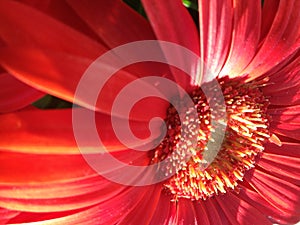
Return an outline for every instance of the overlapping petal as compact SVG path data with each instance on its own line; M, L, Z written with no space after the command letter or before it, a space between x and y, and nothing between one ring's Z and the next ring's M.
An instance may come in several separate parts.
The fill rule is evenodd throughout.
M300 127L300 117L299 113L300 109L300 105L294 105L296 106L287 107L273 108L268 110L268 113L272 116L272 120L276 122L286 123L291 124L297 125L297 123Z
M300 186L300 169L299 167L300 163L300 159L294 157L283 155L274 154L268 153L265 152L258 161L257 164L264 169L273 175L277 176L277 177L295 184Z
M269 219L274 223L291 224L295 224L298 222L298 218L293 213L289 213L283 212L279 209L271 205L260 195L256 192L254 191L250 188L246 188L245 186L241 186L240 191L237 195L237 196L245 201L250 204L255 208L266 215L268 215Z
M13 111L21 109L29 105L34 102L40 98L44 95L44 93L21 82L9 74L7 73L3 73L1 74L0 75L0 112L2 113L13 112Z
M1 23L0 30L0 36L8 46L24 46L40 47L65 52L74 55L86 57L90 59L94 59L105 52L108 49L87 36L41 12L33 8L18 2L3 0L0 4L0 19Z
M152 27L158 40L166 41L178 44L192 51L197 55L199 55L200 46L199 45L199 36L195 24L180 0L172 1L155 1L146 0L142 1L146 11L147 15L151 22ZM174 52L173 56L167 55L166 57L176 57L179 59L176 61L190 65L191 70L189 73L192 77L187 76L181 72L177 71L171 70L176 81L180 85L187 90L191 89L190 85L192 84L201 83L201 78L197 77L198 64L198 60L193 62L189 61L183 57L180 53ZM180 18L175 23L173 18ZM193 79L191 82L191 78Z
M80 154L79 148L74 135L72 120L72 109L52 110L42 110L37 109L33 110L27 110L8 114L0 115L0 134L2 138L0 140L0 148L6 150L22 152L34 154ZM82 121L81 132L85 133L88 140L84 145L84 148L89 149L98 147L102 150L99 140L100 138L107 151L113 151L127 149L127 146L120 141L116 135L111 123L111 117L103 114L95 114L96 122L95 127L98 128L98 132L97 136L99 139L93 139L89 138L91 128ZM141 138L140 142L134 140L128 143L132 148L146 144L145 139L149 133L148 123L138 122L131 122L129 125L133 133ZM129 121L116 118L115 119L119 125L118 129L125 129ZM87 110L78 108L79 109L74 109L76 112L90 115L91 112ZM160 136L160 129L158 125L155 135L155 129L152 129L153 138ZM152 142L154 140L149 138L148 143Z
M150 40L155 39L155 37L148 21L120 0L105 1L101 1L85 2L77 0L69 0L68 3L89 27L111 48L124 44L135 41L142 40Z
M239 198L233 194L228 192L226 196L220 196L217 200L227 217L231 224L236 224L234 225L243 224L253 224L257 222L255 221L259 221L264 224L268 224L270 225L272 224L264 214L263 214L257 209L253 207L248 203Z
M254 79L267 72L272 69L274 71L278 66L277 70L280 69L281 64L288 60L293 53L298 49L300 45L300 41L299 37L300 33L300 17L298 11L300 2L292 0L287 2L285 1L280 1L276 14L273 20L270 28L268 33L262 42L261 45L252 61L242 73L249 74L251 75L251 79Z
M225 0L199 1L200 37L192 19L180 1L142 1L146 11L149 21L136 13L122 2L117 0L88 3L76 0L60 1L51 0L42 3L32 0L25 3L3 0L0 4L0 38L1 42L0 65L19 80L7 74L0 76L2 86L13 83L13 87L0 90L0 108L11 112L29 105L45 92L88 108L97 110L94 116L97 130L108 151L101 155L109 154L129 165L149 165L148 152L135 152L119 141L110 122L114 118L121 129L127 128L122 109L110 117L113 102L119 92L126 84L155 72L160 76L173 79L188 91L192 84L199 84L221 75L237 76L247 73L252 80L263 75L269 77L269 83L261 89L271 103L268 113L272 118L270 132L278 136L282 143L282 147L270 143L266 144L254 170L248 171L236 190L204 201L191 201L187 199L174 200L164 189L162 184L139 187L130 187L110 181L107 177L118 177L125 169L121 166L117 167L111 166L100 175L84 160L73 132L72 109L56 110L40 110L33 107L17 112L0 115L0 219L0 223L34 222L38 224L191 224L244 224L297 223L300 215L299 198L299 126L300 84L299 75L300 17L298 12L300 4L297 0L275 2L266 0L261 10L261 1ZM195 77L191 80L176 69L152 63L132 65L116 73L100 93L98 100L94 103L89 96L91 87L85 87L87 96L75 96L78 82L94 60L109 49L128 42L146 39L156 39L173 42L191 50L203 59L200 72L198 62L188 62ZM168 103L153 98L141 102L130 114L130 127L136 136L145 138L149 135L148 120L154 116L164 117ZM160 96L159 90L152 84L140 81L138 90L131 91L122 104L127 105L136 92L148 90ZM131 181L142 180L149 175L146 170L141 169L138 174L125 173L123 177ZM83 124L87 137L83 147L87 150L95 150L99 143L89 139L89 127ZM161 133L160 124L154 129L154 139L129 143L134 147L152 143ZM111 68L109 63L101 68L102 73ZM73 111L91 112L77 106ZM95 77L98 83L103 81L101 74ZM98 158L105 165L111 164Z
M300 190L299 186L297 186L284 180L280 179L276 177L263 172L259 170L252 170L251 173L246 174L245 178L257 193L258 193L267 201L272 205L277 208L286 213L299 216L300 211L299 204L299 196L298 194Z
M201 75L204 81L209 81L217 77L222 67L225 62L230 46L231 35L232 31L233 9L232 1L226 0L216 0L210 1L200 0L198 1L199 7L200 37L200 48L202 65L201 66Z
M29 85L56 96L69 101L86 107L92 109L96 108L99 111L111 114L111 109L115 99L119 92L124 86L138 78L125 71L120 71L116 74L112 74L112 78L107 83L107 76L100 76L100 72L115 70L114 66L108 63L104 65L102 64L87 75L85 76L93 77L88 79L89 88L84 85L84 90L81 89L81 96L75 96L80 80L93 61L87 58L79 57L62 52L31 47L17 48L10 47L1 49L0 56L0 64L17 77ZM142 107L143 113L136 112L131 118L138 120L147 120L154 116L163 117L165 114L165 110L168 104L164 101L157 98L150 98L149 101L145 101ZM149 90L155 96L161 95L157 89L153 85L142 81L137 81L140 82L139 90L135 89L127 94L128 98L123 100L125 105L130 103L130 101L136 94L138 90L140 92ZM128 117L120 112L118 116L127 118ZM91 99L99 97L97 103ZM33 63L40 66L32 66ZM99 90L102 85L103 88ZM98 97L99 92L100 96Z
M171 202L171 196L166 195L163 193L161 193L159 200L159 201L157 204L155 211L149 224L154 225L161 223L162 224L168 224L168 221L173 214L175 214L175 212L169 212L172 211L172 206L170 206L175 204Z
M9 210L5 208L0 208L0 222L3 224L7 224L10 220L10 219L15 217L21 212Z
M229 75L227 76L233 77L241 75L241 71L249 64L255 54L257 50L260 36L261 24L261 1L258 0L252 1L235 0L233 3L234 10L233 15L233 24L231 41L230 50L225 64L220 72L220 76ZM228 26L228 24L224 24L224 26ZM230 20L227 22L230 23Z

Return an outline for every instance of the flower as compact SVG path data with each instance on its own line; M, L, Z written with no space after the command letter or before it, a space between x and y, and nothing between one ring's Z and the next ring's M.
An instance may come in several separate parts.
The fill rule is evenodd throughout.
M142 0L149 22L122 2L116 0L108 1L17 1L1 0L0 5L0 63L1 67L0 110L1 153L0 158L0 223L18 223L37 222L52 224L268 224L276 223L289 224L299 222L299 155L300 65L299 61L300 31L299 0L277 1L265 0L262 7L260 1L227 0L199 1L199 22L200 36L193 20L180 1ZM192 81L180 71L155 63L135 64L121 70L100 95L105 101L97 102L96 124L111 155L125 162L140 165L153 165L171 156L175 166L181 165L173 176L157 184L138 187L119 184L100 176L88 164L80 153L73 133L72 122L72 109L40 110L30 104L47 93L88 108L88 103L74 98L77 85L87 68L98 56L120 45L135 41L156 39L176 43L201 56L203 62L200 73L194 73ZM147 152L135 152L124 147L115 137L110 124L111 103L124 85L141 77L154 74L174 80L190 94L198 112L198 117L186 117L182 123L176 123L179 116L173 107L158 99L144 100L139 106L148 110L143 114L138 108L130 114L132 128L139 137L146 137L149 131L146 126L149 116L158 115L163 117L167 125L166 135L158 146ZM213 112L207 108L208 104L204 93L195 84L217 78L223 94L228 120L224 141L217 157L205 170L200 170L198 166L213 127L208 120ZM178 132L195 120L199 120L200 129L192 127L197 149L192 148L184 141L189 139ZM179 158L189 150L192 156L188 161ZM111 168L110 175L120 176L119 168ZM163 167L162 171L168 173L174 167ZM93 147L93 143L87 143L87 147ZM73 110L87 110L80 107Z

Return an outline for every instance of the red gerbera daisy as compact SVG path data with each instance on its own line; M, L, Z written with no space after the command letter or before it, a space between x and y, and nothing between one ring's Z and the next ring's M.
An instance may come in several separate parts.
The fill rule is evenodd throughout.
M0 223L5 224L39 222L43 224L270 224L274 223L287 224L298 223L300 216L299 194L300 162L300 75L300 18L299 14L300 2L296 0L280 1L265 0L262 6L261 1L227 0L199 1L199 29L180 0L142 0L147 20L120 0L102 1L59 0L39 1L18 1L0 0L0 63L1 67L0 112ZM100 175L88 164L80 153L73 133L72 112L90 112L87 108L93 108L89 100L75 98L77 86L84 73L97 58L111 49L124 44L143 40L157 40L171 42L188 49L202 59L199 71L193 73L191 78L181 70L155 62L136 63L116 72L103 88L96 105L95 122L103 143L109 152L103 155L111 155L127 164L145 166L155 165L167 159L167 166L158 168L158 174L168 177L155 184L143 186L129 186L116 183ZM136 151L126 148L116 137L111 124L111 118L118 118L119 126L123 126L124 118L112 113L114 99L127 84L152 75L175 81L186 91L193 102L193 107L187 106L183 96L172 92L171 96L179 102L180 110L155 97L143 99L130 112L130 126L136 136L143 139L149 135L148 122L154 115L164 119L167 126L155 128L150 141L142 144L157 145L148 151ZM207 144L215 130L211 118L225 115L214 115L204 88L216 79L224 99L227 124L218 154L204 170L201 166L205 158ZM47 93L78 105L74 108L41 110L31 104ZM112 177L125 177L132 180L131 175L122 173L122 168L111 167L105 173ZM198 64L173 53L185 64L190 66L192 72ZM137 93L157 86L141 83ZM93 150L96 144L87 138L85 150ZM166 133L160 142L156 143L162 132ZM131 142L130 146L140 146L141 142ZM196 109L196 116L188 112Z

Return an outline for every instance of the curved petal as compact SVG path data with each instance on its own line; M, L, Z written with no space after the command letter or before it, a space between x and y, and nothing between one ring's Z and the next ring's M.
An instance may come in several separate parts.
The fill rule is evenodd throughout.
M271 205L256 192L244 186L240 186L240 190L238 194L237 193L237 197L242 199L265 215L275 224L296 224L299 220L299 216L294 215L293 213L289 213L283 212Z
M158 224L167 225L168 223L168 218L171 208L171 204L173 204L171 201L171 196L170 196L166 194L162 191L163 193L160 194L160 198L150 223L148 224L152 225L156 225Z
M7 73L3 73L1 74L0 75L0 113L5 113L15 111L23 108L29 105L43 96L45 94L23 83Z
M168 211L168 216L166 217L167 221L166 219L166 224L176 224L177 220L177 216L176 218L177 212L177 206L176 202L171 202L170 207L171 205L169 212Z
M74 130L72 119L72 109L56 110L28 110L4 115L0 115L0 137L0 149L36 154L60 154L64 155L69 154L79 154L81 153L74 135ZM148 123L136 122L130 122L129 125L133 134L138 135L141 139L137 141L128 137L127 141L127 145L125 145L119 140L111 123L111 117L106 115L97 113L95 118L96 123L95 125L98 129L98 134L94 134L100 138L107 151L112 151L126 149L128 144L132 148L147 144L146 143L145 139L149 133ZM91 131L89 125L85 126L85 121L82 121L83 124L81 128L86 134L87 141L84 144L84 148L92 149L96 147L100 152L99 145L99 140L94 140L88 137ZM126 131L126 124L130 121L115 118L114 120L118 125L117 130ZM78 108L73 110L84 115L89 115L93 112L83 109ZM153 138L157 138L160 134L160 129L158 126L155 133L154 129L150 130L152 131ZM153 139L148 139L148 143L152 143Z
M82 194L78 191L74 192L73 186L71 186L70 192L64 196L58 193L61 191L66 193L69 189L63 185L63 186L52 189L47 189L55 196L48 195L42 196L42 195L37 188L36 191L37 196L32 197L26 192L18 195L18 191L22 191L22 188L15 186L11 186L11 188L14 188L15 196L0 196L0 205L9 209L30 212L56 212L72 210L90 206L96 203L104 202L116 196L121 192L124 191L125 187L120 185L115 184L111 182L110 183L106 182L109 183L103 186L96 186L93 191L85 187L80 187ZM94 185L98 185L95 182Z
M28 212L20 214L21 215L9 221L9 224L13 224L42 225L62 225L60 224L68 225L79 224L92 225L96 223L100 223L101 219L97 213L99 209L98 208L98 207L93 206L95 207L90 207L80 210L75 210L64 212L60 212L40 213L42 212L36 213Z
M40 213L32 212L26 212L20 211L18 215L15 217L9 220L8 224L47 224L48 220L50 222L51 220L51 223L54 219L69 216L67 215L72 215L77 213L81 210L84 211L88 209L86 208L84 209L74 210L62 212L56 212L46 213L48 212L43 213L39 212Z
M65 198L74 196L78 196L102 190L101 201L104 201L112 197L115 193L119 192L126 187L112 182L96 174L95 175L91 175L80 178L71 179L67 180L62 180L47 182L33 182L29 180L24 182L14 183L8 183L0 181L0 196L3 198L14 198L30 200L31 199L46 199Z
M204 81L211 81L212 79L217 77L227 57L230 45L232 33L233 13L233 4L231 0L215 0L209 1L203 0L199 0L199 12L200 32L201 58L202 62L201 69L201 73Z
M19 215L20 212L16 211L9 210L4 208L0 208L0 223L3 224L8 224L9 221L13 218Z
M104 44L98 37L85 23L68 4L65 0L46 0L42 1L36 0L21 0L22 3L34 8L67 25L99 42Z
M143 0L142 2L153 29L158 40L166 41L170 42L175 43L188 49L192 51L197 55L199 55L199 36L195 25L191 17L188 12L185 8L180 0L169 0L165 1L155 0ZM189 76L186 76L179 72L171 69L174 77L177 83L187 90L191 89L190 84L195 83L201 83L198 77L194 77L195 81L191 81ZM198 68L198 60L194 62L188 61L179 54L175 52L171 56L167 55L166 57L178 57L178 61L190 65L191 69L190 74L195 76ZM162 46L162 50L164 51L164 46ZM174 19L179 18L181 19Z
M77 0L68 0L67 2L82 19L98 36L103 42L112 49L118 46L138 41L151 40L156 40L155 35L148 21L120 0L86 2ZM152 62L134 64L126 68L127 71L137 76L142 77L147 73L163 76L170 73L167 66ZM144 54L146 55L149 49L144 48ZM131 56L137 54L133 51L129 53Z
M68 0L67 2L90 28L94 30L103 41L111 48L130 42L141 40L150 40L155 39L155 37L149 23L141 16L120 0L102 1L98 1L86 2L78 0Z
M284 212L295 215L300 216L299 196L300 187L297 186L288 182L265 173L259 170L253 170L247 173L244 178L262 197L272 205L277 208Z
M7 45L16 46L16 45L23 46L25 45L30 46L37 46L45 48L54 49L58 51L63 51L72 54L94 59L101 54L106 51L105 47L81 33L35 9L18 2L4 0L0 2L0 36Z
M299 105L300 103L300 84L297 84L290 89L282 90L272 94L269 98L269 100L272 105L283 105L288 106Z
M67 203L71 201L77 202L73 200L75 196L94 196L94 193L101 191L101 195L97 195L98 203L105 201L124 189L126 186L113 182L108 179L118 176L124 177L124 169L114 168L104 174L102 171L100 176L88 166L82 157L73 155L69 156L27 154L17 153L11 153L1 152L1 164L0 191L0 197L3 201L7 201L11 200L16 202L20 202L20 205L29 203L31 200L37 204L43 199L52 205L53 199L56 199L62 203ZM127 151L121 151L118 156L129 161ZM134 165L133 159L129 160ZM94 158L99 161L102 158ZM31 163L38 159L37 163ZM12 160L13 162L9 161L8 159ZM136 177L136 174L132 174Z
M172 42L178 44L187 48L194 52L195 54L199 55L199 36L195 25L191 17L188 12L185 8L181 1L177 0L173 1L169 0L165 1L154 0L142 0L144 6L148 17L155 33L156 37L161 40ZM174 23L175 18L181 18L177 19Z
M6 208L14 209L23 211L28 212L59 212L66 211L92 206L96 204L98 205L98 213L101 212L103 221L108 220L120 220L120 213L128 213L128 209L129 210L136 205L136 202L140 202L142 197L146 194L147 188L128 188L118 193L111 189L105 191L111 193L110 197L106 198L106 201L102 201L103 196L107 194L102 192L101 187L99 187L99 191L82 195L69 197L69 198L38 199L36 199L0 198L0 205L5 205ZM115 213L109 212L109 210L113 210L113 207L117 207L117 205L122 206L119 210L115 208Z
M300 140L300 133L296 131L298 131L300 127L300 125L298 124L292 124L284 123L272 122L270 126L270 131L287 137L297 139L295 140Z
M195 203L194 204L195 214L197 218L198 224L208 225L212 224L216 224L218 225L218 223L211 223L209 219L208 213L207 213L203 204L201 203L203 202L197 202Z
M95 64L91 67L92 60L87 58L77 57L66 53L49 50L30 47L18 48L9 47L1 49L0 54L0 63L4 67L20 80L47 93L89 108L94 110L96 105L96 110L111 114L111 109L116 97L122 89L131 82L135 81L139 82L139 89L129 89L129 94L127 91L127 98L123 100L122 106L130 105L131 101L139 94L150 92L153 96L162 96L155 85L139 80L134 76L122 70L116 73L110 72L116 70L115 66L120 64L116 62L118 58L112 55L108 62L101 62L101 64ZM141 104L137 104L140 111L131 113L133 119L146 121L155 116L163 118L169 103L158 98L150 97ZM120 111L114 113L119 115L117 116L129 118ZM98 97L98 101L96 103L92 100ZM103 72L107 75L100 76ZM84 81L81 80L84 74Z
M247 225L256 224L267 224L272 225L271 221L269 221L265 215L264 215L258 210L248 203L239 198L233 194L229 192L226 195L218 197L217 200L220 205L224 211L228 219L231 223L236 225L243 224Z
M216 199L213 199L211 198L204 201L203 202L203 206L205 207L209 221L211 225L221 225L230 223L228 221L228 220L222 211L222 210L218 205L216 202Z
M294 105L296 106L289 107L285 107L268 109L268 114L271 115L273 121L280 123L296 124L300 125L300 105Z
M256 52L259 40L260 35L261 23L261 0L248 1L238 0L234 0L233 5L234 9L232 35L231 44L229 54L226 62L220 73L220 76L224 76L235 77L241 75L243 75L239 73L248 65L250 61L253 57Z
M261 41L264 39L270 30L274 21L274 19L278 10L279 5L280 1L266 0L264 0L262 10L262 16L261 37Z
M77 179L81 177L87 176L95 173L86 162L81 155L59 155L61 156L53 155L43 155L18 153L6 152L1 151L0 157L1 167L0 181L2 184L7 183L37 183L50 182L62 180L66 180Z
M251 62L242 73L251 75L250 80L254 79L267 72L271 69L274 71L277 65L280 67L280 65L284 60L288 60L293 53L299 48L300 40L300 16L298 12L300 5L299 1L292 0L287 2L285 1L280 1L278 9L271 28L268 34L264 40L259 50Z
M188 199L182 199L178 201L177 206L177 212L176 221L178 225L185 224L197 224L197 218L193 203Z
M278 96L277 92L279 92L290 89L299 90L300 82L300 51L298 51L298 52L290 62L281 69L278 71L269 75L269 80L267 85L263 87L262 88L263 93L267 96ZM284 102L282 102L282 104L287 104ZM277 106L279 102L278 101Z
M258 161L257 160L257 165L259 166L269 173L279 178L297 185L300 185L300 167L299 169L300 162L300 158L290 157L291 156L286 156L264 152Z
M133 209L134 209L140 204L146 203L142 200L146 197L149 197L148 193L151 193L155 188L155 186L151 185L153 186L137 187L132 187L111 199L99 205L98 218L99 216L99 212L103 213L102 214L102 219L100 223L101 224L115 224L121 220L122 216L125 217L131 213Z
M270 143L266 143L265 145L265 149L264 151L268 153L281 155L284 156L289 156L293 157L300 158L300 143L284 142L282 142L282 146L279 146L275 144Z
M133 209L129 211L127 215L122 218L118 224L122 225L133 224L149 224L157 206L160 198L162 186L161 185L156 185L152 186L150 190L147 193ZM161 223L162 221L158 222Z

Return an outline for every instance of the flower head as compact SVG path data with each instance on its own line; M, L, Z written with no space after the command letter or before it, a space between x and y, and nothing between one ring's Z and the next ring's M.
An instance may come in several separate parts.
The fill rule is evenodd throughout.
M1 0L0 5L0 112L0 148L0 222L9 224L35 222L55 224L289 224L298 222L300 217L299 192L299 172L300 58L300 30L299 1L258 1L226 0L198 1L198 20L192 17L181 1L142 0L147 19L119 0L106 1L15 1ZM89 69L96 59L112 51L117 54L118 47L145 40L158 40L158 49L146 49L168 59L175 57L178 67L157 62L139 62L120 68L103 86L97 101L92 102L93 88L82 86L86 96L78 95L78 86ZM96 129L107 152L95 155L97 144L91 137L89 126L79 125L84 135L83 144L74 136L74 115L86 115L92 111ZM157 93L136 103L128 115L120 107L115 110L114 101L128 84L136 82L137 86L124 99L123 106L131 105L130 100L140 93ZM35 102L46 94L77 104L74 108L58 109L38 109ZM136 52L132 51L125 57L116 54L115 60L99 67L96 83L104 79L106 73L118 63L135 57ZM112 122L122 129L127 128L128 116L131 130L138 138L126 139L130 147L121 142L116 134ZM178 49L169 54L163 43L171 43L186 49L198 59L184 57ZM123 178L131 184L141 183L150 176L155 182L145 185L124 185L108 178ZM149 137L149 119L159 116L165 123L154 124ZM141 169L136 175L130 172L134 166L152 167L156 171ZM178 89L169 88L159 83L166 80L176 82ZM121 167L107 161L109 154L123 163ZM86 155L95 162L98 167L92 167ZM155 74L157 80L145 82ZM185 72L180 69L181 64L188 68ZM215 150L212 143L220 143ZM148 151L134 151L142 147ZM82 149L90 154L82 154Z

